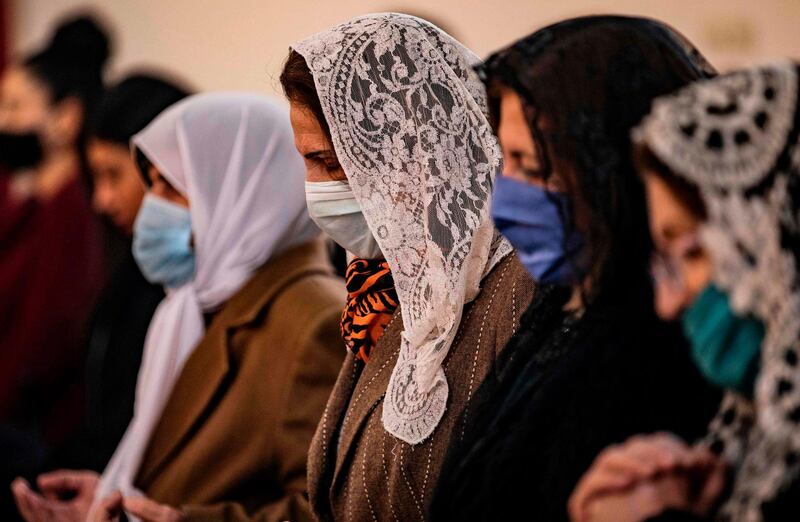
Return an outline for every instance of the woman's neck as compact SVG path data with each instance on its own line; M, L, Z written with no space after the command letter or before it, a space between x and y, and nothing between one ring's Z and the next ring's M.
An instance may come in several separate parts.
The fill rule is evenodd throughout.
M566 312L572 314L581 314L584 309L585 309L584 296L583 292L580 286L574 286L573 290L569 300L564 304L563 309Z
M593 286L591 276L587 276L582 282L573 286L571 295L569 299L563 307L563 311L579 316L583 314L587 306L586 299L590 294Z

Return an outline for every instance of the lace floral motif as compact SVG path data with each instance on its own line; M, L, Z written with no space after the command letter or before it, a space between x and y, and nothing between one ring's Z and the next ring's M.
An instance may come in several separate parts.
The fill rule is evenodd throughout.
M383 410L383 423L388 432L409 443L420 443L432 433L447 408L448 385L441 366L460 323L463 305L478 294L480 281L512 248L495 232L489 214L493 178L500 165L501 154L486 117L487 110L483 85L471 67L479 61L469 50L431 24L408 15L378 14L359 18L309 38L292 47L305 58L313 75L337 155L368 223L391 268L399 298L405 327L399 359L391 378Z
M671 169L700 187L709 215L701 235L714 261L714 282L729 293L734 311L759 317L766 327L762 350L761 368L756 384L754 402L729 392L716 419L712 422L709 439L721 445L727 459L738 467L731 497L723 507L720 515L730 520L761 521L761 506L797 477L800 460L800 372L797 365L800 352L800 278L798 274L800 247L800 148L797 142L798 129L797 95L798 72L795 64L786 63L734 73L692 86L671 97L656 101L653 111L635 134Z
M683 90L667 103L655 103L647 126L641 131L647 134L646 140L658 156L668 157L678 171L699 184L731 188L739 188L754 185L773 165L778 155L786 146L785 140L792 126L797 96L797 85L794 73L772 68L766 68L755 71L740 71L726 75L714 81L713 88Z

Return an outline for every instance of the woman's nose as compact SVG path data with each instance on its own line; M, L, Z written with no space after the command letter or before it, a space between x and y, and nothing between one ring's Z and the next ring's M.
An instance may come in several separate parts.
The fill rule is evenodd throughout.
M664 281L655 281L655 310L658 316L663 320L669 321L677 319L686 307L689 299L688 292L684 289L677 288Z
M525 177L520 171L518 162L512 159L504 159L503 164L501 175L505 177L513 179L517 181L526 181Z
M96 212L104 214L108 214L113 205L113 191L101 184L97 184L95 188L92 200L93 207Z

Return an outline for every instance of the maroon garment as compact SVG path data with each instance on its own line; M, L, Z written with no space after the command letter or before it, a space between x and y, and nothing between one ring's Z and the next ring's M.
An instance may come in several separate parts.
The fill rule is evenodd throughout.
M10 423L24 429L37 428L49 443L58 443L80 421L83 368L83 350L89 317L103 281L102 249L95 220L79 175L49 200L30 199L20 202L9 195L10 176L0 174L0 423Z

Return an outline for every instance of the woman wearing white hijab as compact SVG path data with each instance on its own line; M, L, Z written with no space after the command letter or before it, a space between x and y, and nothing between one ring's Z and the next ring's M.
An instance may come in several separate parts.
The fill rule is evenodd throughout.
M479 61L474 54L441 30L419 18L391 13L362 16L295 44L280 78L290 103L296 146L306 160L306 196L311 216L325 232L356 257L347 270L348 301L341 327L350 350L309 453L309 495L316 515L323 520L423 520L446 452L460 439L482 397L475 393L478 384L495 371L495 358L511 336L533 294L533 282L491 222L489 210L494 177L502 156L487 119L484 87L471 67Z
M110 520L124 507L129 515L146 520L242 520L257 515L261 520L310 519L305 492L305 464L308 445L341 362L343 348L337 329L344 289L333 273L315 224L308 217L303 195L302 162L294 149L286 110L257 95L222 93L193 96L171 107L131 141L150 186L134 228L134 254L146 278L164 285L168 294L157 310L148 332L138 381L134 417L100 481L82 474L80 487L68 487L86 507L93 498L91 519ZM39 480L45 494L75 484L76 477L62 475ZM31 503L58 502L28 495Z

